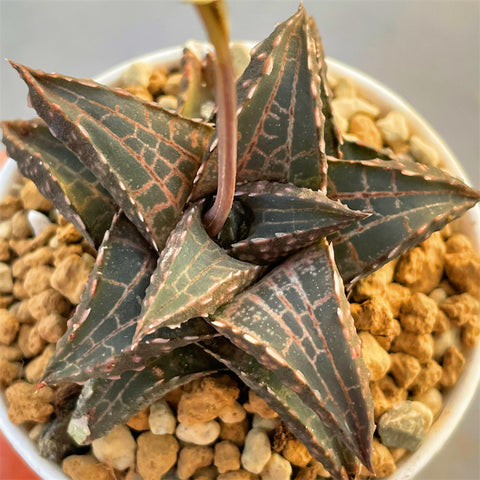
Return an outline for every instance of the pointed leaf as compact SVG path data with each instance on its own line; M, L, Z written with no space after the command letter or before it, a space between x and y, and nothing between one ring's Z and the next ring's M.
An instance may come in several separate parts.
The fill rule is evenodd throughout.
M327 165L324 150L323 130L324 126L316 50L304 8L300 6L299 11L288 20L280 24L271 35L252 50L250 63L237 83L238 109L238 129L240 134L237 149L237 182L249 182L267 180L292 183L298 186L319 190L325 186ZM210 156L199 173L192 197L197 199L213 191L217 181L216 138L210 146Z
M212 131L211 127L179 116L163 109L154 103L145 102L122 90L113 90L89 80L79 80L55 74L48 74L17 64L13 64L29 87L31 102L39 114L47 123L52 133L79 157L110 193L128 217L154 247L161 250L168 235L181 214Z
M299 188L290 184L282 184L270 182L255 182L238 186L235 195L248 209L252 217L249 236L231 245L230 253L237 258L254 263L262 263L271 262L312 244L319 239L339 230L352 223L362 219L366 216L360 212L349 210L339 203L329 200L322 192Z
M52 383L67 380L78 379L90 374L92 369L100 363L103 363L119 351L119 347L132 338L125 338L125 325L130 323L134 325L141 308L141 302L155 266L156 255L134 226L124 215L120 214L115 217L111 230L107 233L98 253L95 266L91 274L80 303L69 322L67 331L57 344L56 351L46 368L45 381Z
M21 173L35 182L41 193L52 201L61 214L74 224L77 229L98 249L105 233L111 225L113 217L118 208L110 195L101 185L91 171L86 168L74 154L53 137L44 123L39 118L28 121L2 122L3 136L3 142L7 147L8 154L17 161L17 165Z
M87 382L84 387L69 425L68 432L78 444L86 444L107 434L115 425L124 423L132 416L172 390L195 379L224 370L224 366L196 345L189 345L153 361L140 371L130 371L123 374L117 380L101 379L93 379Z
M155 266L156 255L136 229L124 216L120 216L114 223L105 242L101 246L95 266L81 302L69 324L67 332L58 343L56 351L45 372L45 380L50 383L69 381L83 382L93 377L114 377L128 370L136 370L148 360L187 344L217 335L216 331L201 318L192 319L175 329L165 327L146 337L142 341L135 349L131 348L134 334L141 309L141 304Z
M318 68L319 66L320 84L320 90L322 106L322 112L325 119L324 131L325 149L326 154L340 159L341 152L341 148L343 140L340 132L335 123L333 112L331 104L332 94L327 79L327 64L325 60L325 56L322 41L313 17L309 17L308 21L312 39L313 39L315 46Z
M341 146L342 158L346 160L371 160L375 159L388 160L398 160L398 157L391 151L387 149L378 150L370 146L360 142L356 142L349 140L343 139L343 143Z
M352 467L342 455L345 448L321 419L300 398L294 390L285 384L275 372L259 363L254 357L237 348L224 338L202 342L202 347L232 371L250 388L267 402L271 408L277 412L287 427L307 448L312 456L319 461L331 473L334 478L346 478L344 466L350 471Z
M429 237L433 232L442 228L449 222L460 216L480 200L480 192L470 188L461 181L436 168L411 161L355 160L331 160L329 164L329 198L340 201L351 208L371 212L371 216L364 219L332 237L335 248L336 263L344 281L350 282L370 273Z
M159 261L147 292L135 337L137 341L162 326L176 327L188 319L213 313L219 306L231 300L233 296L255 281L263 268L237 260L231 257L207 235L201 218L202 204L197 204L187 210L170 237Z
M212 317L212 324L235 345L254 357L267 368L274 371L281 381L293 388L300 397L365 464L369 465L373 428L373 418L366 374L360 356L360 342L355 331L340 277L336 271L332 253L324 241L292 256L224 308L219 309Z

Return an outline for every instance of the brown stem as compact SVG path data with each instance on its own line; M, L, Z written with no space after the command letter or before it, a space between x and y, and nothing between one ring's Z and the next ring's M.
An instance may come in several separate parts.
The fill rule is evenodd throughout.
M210 2L204 0L197 1L193 0L205 25L209 38L215 49L216 55L216 88L218 155L218 188L214 204L206 213L204 219L205 227L210 236L215 237L221 230L229 214L233 201L236 180L237 158L237 125L236 108L237 104L235 80L231 53L229 47L229 32L224 1L218 0Z

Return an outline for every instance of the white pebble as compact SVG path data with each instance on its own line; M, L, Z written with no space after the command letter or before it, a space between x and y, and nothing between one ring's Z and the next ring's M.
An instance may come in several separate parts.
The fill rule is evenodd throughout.
M176 418L169 406L163 399L161 399L153 403L150 407L149 421L149 425L151 432L157 435L169 434L173 434L175 432L176 424Z
M415 159L419 162L426 164L435 166L439 166L440 162L440 157L437 151L432 147L425 142L419 137L414 134L410 139L410 150Z
M246 418L246 410L237 401L232 405L230 405L222 410L219 415L219 418L225 423L230 424L234 423L238 423L242 421Z
M349 98L356 97L356 88L354 83L351 79L347 78L340 78L337 85L335 89L335 97L338 98L346 97Z
M413 400L423 403L427 407L432 411L433 418L437 418L441 412L443 407L443 397L440 391L436 388L432 388L424 393L420 395L413 397Z
M4 221L0 222L0 238L4 239L8 239L11 238L12 234L12 227L11 220L9 219Z
M230 45L230 49L232 57L233 63L234 73L235 79L238 79L242 74L248 65L250 61L250 50L248 46L243 42L232 42Z
M407 121L404 115L397 111L391 111L383 118L377 121L377 126L379 129L385 142L392 147L396 147L404 143L409 139L410 133Z
M44 214L35 210L29 210L27 213L27 220L32 230L34 236L39 235L43 230L45 228L52 223L48 217Z
M282 456L277 453L273 453L261 473L262 480L290 480L292 473L292 467L289 461Z
M98 460L107 464L118 470L122 471L135 465L136 443L129 429L124 425L117 425L105 436L93 441L92 446L93 453Z
M214 442L219 436L221 427L218 422L212 420L212 421L190 425L179 423L176 429L176 436L181 440L188 443L192 443L196 445L208 445Z
M372 104L362 99L358 98L345 97L343 98L337 98L332 101L332 105L334 112L349 121L351 117L357 113L363 113L373 118L377 117L380 112L379 108Z
M441 360L448 348L455 346L459 349L461 349L460 332L457 327L452 326L449 330L435 335L434 338L434 350L433 357L437 362Z
M136 62L127 69L122 73L122 85L127 86L139 86L148 87L151 75L153 70L153 66L149 64L142 62Z
M243 452L241 458L241 463L244 469L255 474L259 474L263 469L269 460L272 454L268 435L264 429L254 428L249 431L246 437Z
M436 288L430 292L429 297L431 298L438 304L442 303L448 297L446 292L444 288L440 287Z
M268 432L272 431L280 425L281 421L279 417L271 418L264 418L258 414L254 414L252 424L252 428L259 428L264 430Z

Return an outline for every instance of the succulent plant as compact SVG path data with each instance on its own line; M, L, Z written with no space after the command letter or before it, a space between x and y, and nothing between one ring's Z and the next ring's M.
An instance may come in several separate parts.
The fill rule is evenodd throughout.
M40 190L99 252L81 301L46 370L44 383L76 382L85 384L70 421L69 433L80 445L91 442L171 390L200 376L224 370L232 371L279 413L285 424L336 479L354 477L359 461L370 469L374 425L368 377L345 292L356 281L416 245L476 204L480 194L441 170L343 139L334 123L322 44L314 23L302 8L251 51L251 62L234 86L223 2L196 2L216 50L217 110L210 124L185 117L199 114L201 59L187 49L183 61L185 72L180 104L181 116L123 91L85 80L47 73L12 63L29 87L29 97L41 120L3 122L3 140L22 173L35 182Z

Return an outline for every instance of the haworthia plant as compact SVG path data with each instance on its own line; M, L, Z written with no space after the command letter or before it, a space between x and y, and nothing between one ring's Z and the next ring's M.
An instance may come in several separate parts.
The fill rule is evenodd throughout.
M132 416L170 391L193 380L225 369L224 365L205 352L201 347L192 344L174 351L148 363L141 371L128 371L121 375L118 380L100 379L89 380L84 387L69 425L68 431L77 443L86 444L106 434L119 422L125 422Z
M27 178L34 179L38 182L41 193L51 200L65 217L97 248L111 224L114 214L118 211L118 207L110 195L102 186L94 174L69 150L60 142L53 137L45 124L39 118L29 121L2 122L1 126L3 130L3 142L7 145L10 155L16 159L19 170Z
M367 374L341 279L350 283L391 260L473 206L480 194L442 171L341 138L333 120L323 47L313 21L302 8L252 51L251 61L236 84L238 136L232 111L211 119L215 127L177 115L126 93L85 80L44 73L14 63L29 87L31 101L51 133L38 121L4 123L4 142L21 169L99 249L97 260L81 301L47 368L45 382L56 383L66 381L87 382L70 425L72 436L84 443L96 438L172 388L198 376L227 367L276 409L284 422L336 479L355 477L357 458L369 468L374 426ZM200 89L212 86L212 72L223 68L232 71L224 41L221 60L214 67L211 53L205 61L185 53L181 107L186 115L198 115ZM209 33L218 40L215 24L221 25L221 38L228 36L220 2L195 0L208 23ZM234 208L220 209L226 225L210 229L211 220L219 224L217 214L206 208L236 189ZM233 146L237 142L238 171L232 150L218 175L217 144ZM218 112L232 106L224 96L218 104Z

